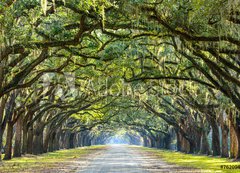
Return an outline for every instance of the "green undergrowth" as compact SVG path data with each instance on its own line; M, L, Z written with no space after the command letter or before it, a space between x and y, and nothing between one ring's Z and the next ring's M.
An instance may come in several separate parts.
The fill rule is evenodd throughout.
M60 165L62 166L71 163L72 160L86 157L88 154L93 153L106 148L106 146L92 146L90 147L83 147L74 149L58 150L60 151L51 152L36 156L34 155L28 155L18 158L13 158L12 160L0 162L0 172L29 172L35 172L39 170L46 169L48 170L56 168Z
M233 168L234 166L238 166L238 168L240 168L240 162L232 162L230 159L217 157L199 155L189 154L187 154L179 152L167 150L162 150L153 148L139 147L135 147L143 151L149 152L169 163L175 164L181 166L194 168L201 169L202 172L211 172L218 173L216 172L231 173L239 173L240 169ZM224 168L226 169L221 168L222 165L227 166L229 166L229 169Z

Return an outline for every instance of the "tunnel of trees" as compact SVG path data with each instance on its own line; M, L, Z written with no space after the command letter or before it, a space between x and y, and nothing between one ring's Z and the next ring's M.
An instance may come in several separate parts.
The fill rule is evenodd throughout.
M66 148L70 148L108 143L119 132L131 144L181 151L187 153L195 153L240 159L240 79L240 1L231 0L105 0L1 0L0 6L0 147L6 160L26 154L40 154Z

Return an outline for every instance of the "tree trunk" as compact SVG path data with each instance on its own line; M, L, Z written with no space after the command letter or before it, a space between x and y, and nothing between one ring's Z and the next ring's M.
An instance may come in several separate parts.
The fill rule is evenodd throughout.
M6 145L5 152L4 160L10 160L12 157L12 146L13 130L13 124L12 122L8 122L7 129Z
M74 148L74 140L75 134L73 133L71 133L69 137L69 148Z
M60 134L57 130L53 143L54 150L59 150L60 148L59 139L60 141Z
M205 154L209 155L210 154L210 150L209 143L207 138L207 134L205 133L207 133L205 129L202 131L201 141L200 154Z
M196 143L185 140L188 142L186 143L187 149L189 154L191 154L195 152L195 144Z
M15 140L14 151L14 155L12 156L17 157L21 157L21 152L22 136L22 117L20 116L17 121L16 123L16 127Z
M32 154L33 152L33 126L31 126L31 128L30 126L28 130L27 141L27 152L28 154Z
M44 123L39 119L37 122L37 124L34 130L33 129L34 134L33 141L33 154L38 155L38 154L42 154L43 152L43 137Z
M146 135L145 137L144 135L143 140L144 147L147 147L148 145L148 141Z
M156 140L152 138L150 138L151 144L151 148L155 148L156 146Z
M160 135L157 135L156 147L159 148L161 148L161 140Z
M3 145L2 140L3 142L3 132L4 131L0 130L0 160L1 162L2 154L2 150L3 146L1 145Z
M232 158L239 159L240 157L240 132L238 119L235 117L233 117L232 113L230 113L229 117L230 125L230 129L229 127L230 131L230 157ZM237 120L234 120L235 119Z
M86 146L86 141L85 143L86 139L86 135L87 134L83 133L82 138L82 145L83 147Z
M70 147L70 136L69 132L65 132L64 139L64 147L67 149L71 148Z
M6 146L4 159L6 160L11 159L12 155L12 146L13 130L13 126L14 124L12 120L14 111L16 95L16 92L13 92L11 95L9 100L6 106L5 116L3 121L4 123L1 122L1 130L4 131L7 123L8 128L7 129L7 133Z
M194 152L195 153L199 153L201 149L201 141L202 135L203 131L202 133L203 130L201 128L201 130L196 128L195 130L194 128L192 135L190 135L192 139L193 139L195 144L193 145L195 145ZM191 133L191 132L192 131L188 132Z
M84 142L84 146L89 146L88 143L89 142L88 139L89 138L88 134L85 134Z
M164 138L164 148L166 149L170 149L171 136L168 134L166 134Z
M91 146L91 138L88 133L87 138L87 145L85 146Z
M49 141L50 136L49 133L47 133L44 140L43 151L45 153L49 152L48 151Z
M59 132L59 145L61 146L59 146L62 150L64 147L64 132L60 131Z
M34 135L33 146L34 146L33 149L33 154L38 155L38 154L42 154L43 152L43 132L40 131L38 132Z
M80 147L83 147L84 134L81 132L80 137L80 141L79 139L80 145Z
M234 158L238 157L239 153L238 152L238 145L239 145L237 140L237 136L235 131L234 126L231 122L230 125L230 158Z
M221 128L222 130L222 151L221 156L224 157L229 157L228 148L228 130L229 132L227 125L225 125Z
M213 156L219 156L221 154L220 151L220 143L219 134L219 130L216 120L213 118L211 118L210 123L212 130L212 146Z
M177 131L176 130L177 142L177 151L182 151L181 142L181 134Z
M4 118L4 110L6 102L7 99L5 97L1 97L3 98L0 98L0 162L2 157L3 140L3 134L5 130L5 127L3 123L2 125L3 116ZM2 68L0 66L0 72ZM1 79L1 74L0 77ZM1 80L0 83L2 82Z
M195 143L193 141L189 140L188 140L179 132L178 134L179 142L178 146L181 150L180 151L187 153L194 153L195 147Z
M56 134L55 133L54 131L53 133L51 133L49 140L48 150L49 152L53 152L54 150L54 139Z
M22 134L23 132L23 141L22 150L22 154L26 154L27 152L27 141L28 135L27 137L28 133L27 134L28 130L26 129L28 129L26 125L25 124L22 128L23 130Z

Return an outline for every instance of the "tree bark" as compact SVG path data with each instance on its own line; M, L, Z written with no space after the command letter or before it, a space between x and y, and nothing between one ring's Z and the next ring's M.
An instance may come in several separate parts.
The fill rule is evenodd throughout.
M205 129L203 129L201 139L201 140L200 154L205 154L209 155L210 153L210 149L208 140L207 135L207 133Z
M4 110L7 99L5 97L1 97L3 98L0 98L0 162L2 157L2 151L3 145L2 141L3 143L3 134L5 130L5 126L2 122L4 114ZM0 66L0 72L2 68ZM1 79L1 74L0 77ZM0 83L2 82L1 80ZM0 86L1 88L1 84Z
M219 115L219 119L218 119L220 124L221 130L222 134L221 132L222 141L221 150L222 148L221 153L221 157L229 157L228 146L228 135L229 129L227 124L227 120L223 117L226 117L227 114L226 111L224 111Z
M179 132L177 131L176 130L177 142L177 151L182 151L181 142L181 136Z
M161 140L160 135L157 135L156 147L159 148L161 148Z
M28 130L26 129L28 129L26 125L25 124L22 128L23 132L22 131L23 135L23 139L22 150L22 154L26 154L27 152L27 139L28 137L27 136L28 132L27 134Z
M41 119L38 119L36 125L35 129L33 131L34 135L33 140L33 154L38 155L38 154L42 154L44 152L43 149L44 151L43 147L44 149L43 142L43 134L44 126L45 128L43 121L42 123Z
M54 151L57 150L61 149L60 148L59 139L60 141L60 134L58 130L57 130L53 143Z
M16 129L15 138L14 153L13 157L21 157L21 152L22 136L22 116L20 116L17 121L16 124Z
M213 156L219 156L221 154L220 147L219 131L218 125L214 117L213 119L211 116L210 121L210 125L212 129L212 146Z
M168 134L167 133L164 137L164 148L166 149L170 149L171 136Z
M148 147L148 141L146 135L145 137L144 135L143 140L144 147Z
M230 157L232 158L239 159L240 157L240 136L239 119L235 117L234 117L232 113L230 113L229 117L230 125L230 129L229 127L230 131Z
M47 153L48 151L49 141L50 135L51 134L47 133L44 139L43 150L44 153Z
M38 155L38 154L42 154L43 152L43 133L42 129L38 129L38 131L36 128L37 133L36 131L34 135L33 146L34 146L33 149L33 154Z
M1 129L0 134L0 162L2 159L2 153L3 143L2 145L3 137L3 131Z
M10 160L12 157L12 146L13 130L13 124L12 122L8 122L7 129L6 145L5 152L4 160Z
M229 157L228 146L228 130L229 132L227 125L224 125L224 127L222 127L222 151L221 156L224 157Z
M48 149L49 152L53 152L54 150L54 141L56 134L57 133L53 132L50 134L49 142Z
M71 133L69 137L69 148L74 148L74 140L75 134L73 133Z
M179 144L178 144L181 149L180 151L187 153L194 153L195 147L195 143L190 140L187 140L181 133L180 131L178 134L179 142Z
M27 138L27 152L28 154L32 154L33 152L33 126L30 126L27 133L28 133Z

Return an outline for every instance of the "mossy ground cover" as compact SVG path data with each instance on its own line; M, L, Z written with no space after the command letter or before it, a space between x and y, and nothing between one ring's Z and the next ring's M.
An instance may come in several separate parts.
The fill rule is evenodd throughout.
M140 147L135 147L136 149L147 152L151 153L169 163L175 164L181 166L195 168L200 169L204 172L213 172L218 173L216 172L231 173L239 173L240 171L240 162L234 162L229 159L209 156L198 155L181 153L182 152L177 152L173 151L156 149L152 148ZM221 168L222 165L227 166L225 165L229 166L229 169L222 169L224 168ZM230 169L234 167L235 166L239 167L237 168L239 169Z
M58 169L59 166L63 166L67 164L69 165L73 161L77 159L86 157L90 154L98 151L103 150L107 147L105 146L92 146L90 147L84 147L73 149L54 151L56 152L51 152L37 156L31 155L24 156L20 158L13 158L12 160L6 161L2 161L2 163L0 163L0 172L40 172L40 170L51 170Z

